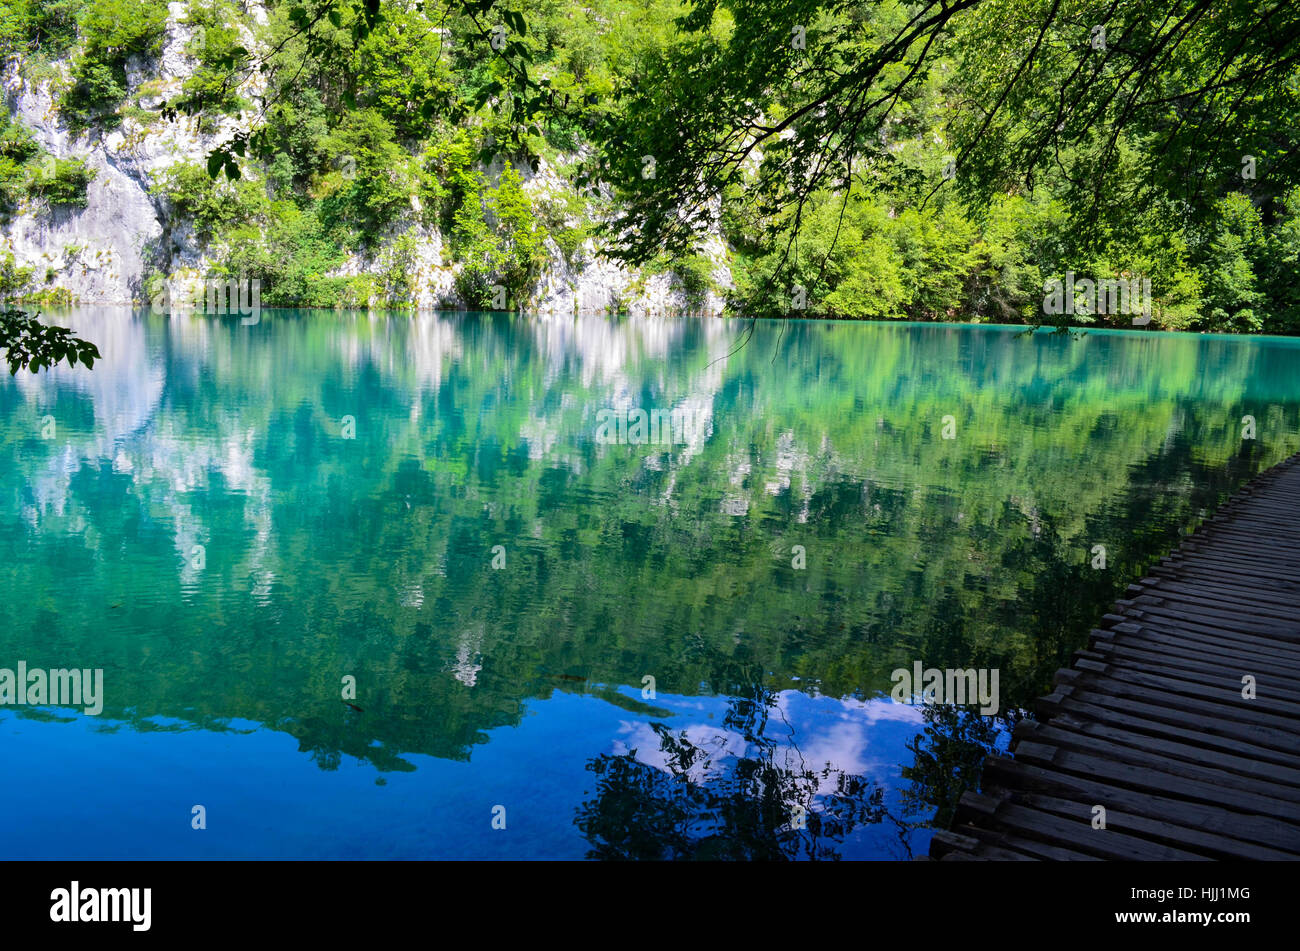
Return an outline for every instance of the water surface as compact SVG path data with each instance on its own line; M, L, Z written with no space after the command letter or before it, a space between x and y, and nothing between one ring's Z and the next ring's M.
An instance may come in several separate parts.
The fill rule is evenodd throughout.
M1294 340L1096 332L1077 339L982 326L698 320L269 312L251 327L234 318L164 317L97 308L61 317L101 348L102 363L0 381L0 666L104 668L104 712L96 718L68 708L0 707L0 857L904 858L927 847L930 821L943 822L985 751L1005 747L1007 729L1130 581L1246 477L1300 449L1300 345ZM999 669L1002 717L892 702L890 672L919 660L927 666ZM677 444L608 444L598 440L598 413L635 409L689 412L701 427ZM1255 417L1256 439L1242 439L1244 416ZM191 828L195 805L206 810L206 829ZM343 702L344 677L355 677L355 700Z

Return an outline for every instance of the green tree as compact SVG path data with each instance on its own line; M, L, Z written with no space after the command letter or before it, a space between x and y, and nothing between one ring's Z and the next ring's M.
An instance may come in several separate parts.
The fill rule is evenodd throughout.
M1261 307L1264 301L1255 271L1255 262L1264 252L1264 238L1259 214L1245 195L1233 192L1218 204L1219 216L1206 251L1203 270L1206 275L1204 327L1210 330L1248 332L1258 332L1263 326Z
M87 204L87 190L90 183L96 176L95 170L89 168L82 159L55 159L48 168L48 174L44 172L34 178L31 188L31 193L52 205L64 205L84 208Z
M192 31L188 52L198 59L198 67L182 83L183 100L210 122L215 116L236 114L246 104L237 91L249 72L244 67L247 57L237 25L235 8L225 0L191 0L186 19Z
M1276 221L1266 240L1265 257L1260 272L1262 290L1268 301L1269 320L1265 329L1273 333L1300 333L1300 283L1296 280L1300 272L1300 185L1287 194L1283 200L1280 220Z
M1291 118L1299 106L1300 11L1292 4L1180 0L1156 13L1135 0L1064 5L1051 0L994 0L852 5L796 0L773 7L761 0L704 0L680 19L681 30L643 70L619 78L616 109L596 131L601 150L591 174L617 186L621 212L605 231L611 251L635 264L663 253L686 253L717 218L713 208L718 196L742 192L767 248L787 257L782 266L798 270L804 257L793 252L794 237L823 232L818 195L841 195L852 186L885 183L898 205L916 207L948 192L962 197L977 219L999 196L1033 196L1040 187L1060 201L1067 267L1104 262L1122 268L1124 236L1163 219L1168 235L1171 208L1195 226L1214 220L1217 200L1241 178L1244 154L1268 169L1258 197L1269 202L1300 181L1300 155ZM1237 304L1235 327L1253 326L1248 307ZM945 312L953 296L946 291L926 309ZM1159 274L1186 300L1188 282ZM643 174L647 155L655 160L655 175Z
M487 208L494 221L494 228L498 246L498 268L501 281L513 299L521 299L536 280L545 260L544 233L537 223L531 199L522 187L522 177L508 160L501 174L497 187L491 191L487 200Z
M382 228L394 220L402 210L411 207L410 198L420 191L419 169L411 157L396 141L393 127L377 109L361 109L345 116L338 126L323 143L323 155L335 170L328 174L326 187L334 189L324 200L323 217L327 222L336 222L343 227L344 241L368 245L377 239Z
M166 3L161 0L90 0L78 16L78 31L83 47L72 68L70 84L60 99L60 108L75 130L96 126L112 128L121 122L115 110L127 91L126 64L131 56L155 57L161 52L168 15Z
M506 162L496 187L483 189L481 182L471 188L455 214L452 233L453 245L463 264L457 279L457 290L469 307L485 309L493 305L492 286L499 284L505 288L511 306L519 306L536 280L545 261L544 232L537 223L531 200L522 187L522 177L510 162Z

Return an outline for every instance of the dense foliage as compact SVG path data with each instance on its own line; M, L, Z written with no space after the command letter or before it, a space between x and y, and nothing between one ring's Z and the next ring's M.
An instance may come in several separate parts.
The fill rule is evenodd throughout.
M146 124L193 115L206 133L244 109L252 131L220 138L158 189L200 230L222 274L258 269L268 304L344 304L399 300L410 291L411 255L395 236L437 227L444 238L444 264L461 264L457 290L471 306L488 306L487 288L500 283L519 307L546 261L576 263L595 249L675 274L693 295L713 285L699 242L711 230L727 238L735 283L728 302L738 313L1129 325L1132 317L1087 306L1087 290L1071 285L1069 314L1044 314L1045 290L1052 280L1151 280L1155 327L1234 332L1300 332L1300 305L1292 276L1300 253L1300 174L1293 118L1300 108L1300 16L1291 4L1178 0L1167 11L1129 0L962 0L953 3L815 0L596 0L583 6L560 0L270 0L264 23L230 0L190 0L183 18L195 71L163 104L128 88L127 63L155 63L167 32L162 0L2 0L0 47L38 65L70 56L57 101L68 124L95 136L133 116ZM541 199L512 178L543 159L562 185ZM371 257L367 275L343 278L337 272L349 252ZM0 200L14 193L10 166L0 164ZM198 170L252 187L200 181Z
M981 0L941 3L701 0L684 8L679 31L645 73L628 78L602 137L602 174L620 184L623 200L615 244L632 261L691 244L718 219L747 252L739 300L765 313L789 313L794 288L806 291L808 311L849 316L961 317L992 320L1041 319L1046 280L1150 277L1157 325L1182 329L1300 332L1284 262L1295 260L1296 189L1300 184L1294 117L1300 104L1300 16L1293 4L1183 0L1157 8L1132 1ZM1130 323L1129 315L1069 314L1069 323ZM657 157L654 178L638 174L646 154Z
M43 202L49 205L67 205L83 207L87 204L87 188L96 175L81 159L57 159L45 152L21 125L10 122L7 116L0 116L0 221L7 221L25 201Z

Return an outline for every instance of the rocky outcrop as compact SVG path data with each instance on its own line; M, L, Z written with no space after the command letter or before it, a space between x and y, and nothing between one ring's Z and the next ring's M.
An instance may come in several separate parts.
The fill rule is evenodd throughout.
M185 20L186 3L172 2L165 45L156 61L128 64L129 102L138 99L145 110L132 110L112 132L73 135L59 115L52 90L59 78L30 83L18 61L7 63L3 76L6 101L15 119L28 128L44 151L57 158L80 158L95 172L84 207L27 205L0 232L0 255L12 254L16 265L33 269L29 294L57 292L80 303L147 304L146 277L158 273L169 280L173 296L190 293L209 271L210 262L191 227L150 190L177 162L202 162L213 149L249 127L252 113L220 118L209 132L200 132L197 119L164 120L147 111L174 97L196 65L187 51L193 36ZM591 240L568 259L552 239L547 241L548 261L524 308L550 314L629 312L718 314L723 308L721 293L731 284L727 247L716 234L702 248L712 263L712 289L692 297L673 273L643 273L601 256ZM422 310L461 307L454 284L458 265L448 262L439 231L409 220L394 227L373 253L351 255L335 275L382 274L400 252L412 278L413 304ZM536 201L555 200L571 187L554 168L544 163L537 170L523 169L525 188ZM258 94L255 77L241 90L247 98ZM263 9L252 4L249 15L265 23ZM58 65L65 78L70 61ZM501 169L487 168L491 178Z

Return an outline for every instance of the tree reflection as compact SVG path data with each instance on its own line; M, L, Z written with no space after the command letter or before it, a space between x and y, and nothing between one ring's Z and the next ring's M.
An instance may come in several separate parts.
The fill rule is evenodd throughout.
M662 766L641 762L635 749L621 755L603 754L586 764L597 778L595 796L579 806L576 825L592 845L588 858L616 860L781 860L841 858L836 846L857 826L881 822L885 817L884 790L870 780L824 764L817 768L805 762L797 745L766 735L772 711L780 715L776 693L756 683L749 694L731 698L722 724L730 733L719 732L705 741L657 722L649 724L658 740ZM743 749L737 751L736 737L743 739Z
M987 756L999 754L1005 746L1005 738L1023 714L1016 710L983 717L974 707L949 704L926 704L922 709L925 729L905 744L914 757L912 766L902 768L903 777L911 782L902 792L903 815L930 815L927 820L914 825L948 828L961 795L969 790L978 790L983 764Z

